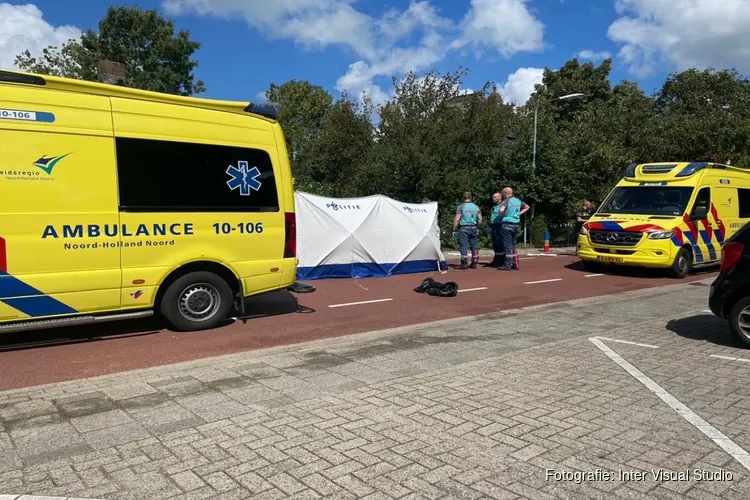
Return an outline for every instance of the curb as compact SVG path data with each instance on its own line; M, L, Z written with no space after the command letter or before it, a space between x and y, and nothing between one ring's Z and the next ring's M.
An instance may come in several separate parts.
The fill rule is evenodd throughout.
M519 250L519 255L532 256L557 256L564 255L574 256L575 248L572 247L568 248L563 247L561 248L552 248L549 253L544 253L542 249L529 249ZM445 257L460 257L460 251L456 250L448 250L443 252ZM494 256L494 251L484 249L479 251L480 257L490 257Z

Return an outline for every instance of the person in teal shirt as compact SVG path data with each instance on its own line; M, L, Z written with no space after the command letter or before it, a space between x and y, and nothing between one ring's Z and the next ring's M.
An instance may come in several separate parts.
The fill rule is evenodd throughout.
M471 200L471 191L464 192L464 202L457 207L453 228L453 235L459 239L461 258L460 270L469 268L476 269L479 257L478 246L478 226L482 224L481 209ZM472 256L471 264L468 265L468 251L470 248Z
M503 195L504 199L499 208L502 237L505 251L505 266L499 269L506 270L519 270L519 263L516 246L520 217L528 211L530 207L525 203L519 199L513 196L513 190L509 187L503 188Z
M500 211L500 206L503 199L501 192L497 191L492 195L493 206L490 213L489 227L493 245L494 257L490 267L499 267L503 265L504 259L504 246L502 238Z

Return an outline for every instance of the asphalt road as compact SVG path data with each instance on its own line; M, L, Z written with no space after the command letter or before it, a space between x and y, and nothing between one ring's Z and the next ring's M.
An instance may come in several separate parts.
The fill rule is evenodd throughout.
M176 333L163 329L157 320L117 323L4 335L0 340L0 389L17 388L139 369L263 348L458 317L481 314L541 304L675 284L676 280L659 276L650 271L595 275L583 270L574 256L526 256L521 262L522 270L506 272L486 267L464 271L452 269L445 274L435 273L405 275L388 278L326 280L309 282L318 288L315 293L295 295L288 292L278 292L247 300L247 316L214 330L188 333ZM459 296L452 298L439 298L416 293L412 290L428 275L439 281L456 281L460 286ZM713 272L705 272L682 281L688 282L713 276Z

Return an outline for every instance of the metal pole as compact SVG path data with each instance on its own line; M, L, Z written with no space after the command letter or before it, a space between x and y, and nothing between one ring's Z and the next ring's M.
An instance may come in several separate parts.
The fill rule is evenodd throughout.
M533 146L533 151L532 166L534 170L536 166L536 156L537 134L537 120L538 104L535 108L534 115L534 123Z
M534 116L534 122L533 145L532 170L533 173L535 173L536 161L536 155L537 133L537 123L538 103L535 107ZM527 243L527 234L528 218L526 214L524 214L524 245L528 244Z

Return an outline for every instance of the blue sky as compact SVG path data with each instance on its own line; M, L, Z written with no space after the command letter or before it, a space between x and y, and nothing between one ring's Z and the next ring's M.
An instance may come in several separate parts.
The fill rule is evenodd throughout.
M750 54L736 38L750 22L750 3L746 0L598 0L590 2L572 0L390 0L386 3L370 0L145 0L136 4L143 8L157 8L175 21L178 27L190 30L192 38L203 45L195 57L201 62L196 74L208 87L205 97L236 100L252 100L272 82L281 83L293 78L309 80L337 95L343 88L354 94L366 91L377 100L387 98L391 91L390 75L410 70L454 71L460 64L471 70L463 85L476 90L489 80L497 83L504 98L523 104L545 66L555 69L574 56L583 54L582 60L607 53L614 57L612 83L625 79L637 80L645 91L652 92L670 72L691 67L735 67L742 71L750 70ZM79 0L69 3L58 0L0 1L0 67L12 64L12 55L27 47L35 53L49 43L58 43L96 24L105 13L108 4L95 0Z

